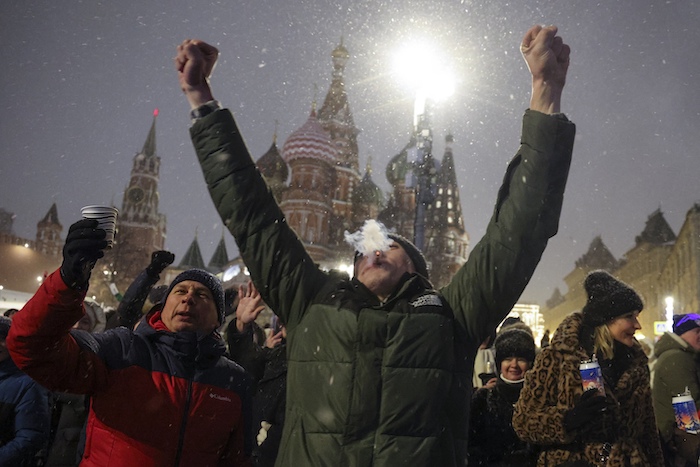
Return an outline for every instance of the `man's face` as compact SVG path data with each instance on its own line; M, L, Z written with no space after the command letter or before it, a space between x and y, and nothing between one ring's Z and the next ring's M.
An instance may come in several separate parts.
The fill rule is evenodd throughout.
M690 346L696 350L700 350L700 328L694 328L682 334L680 337L687 342Z
M356 278L383 301L396 289L400 279L404 273L414 273L415 269L413 264L405 251L397 242L393 242L388 251L382 252L378 251L373 253L369 256L362 256L356 261L355 266Z
M177 284L172 290L167 298L161 314L161 319L168 329L173 332L192 331L201 334L208 334L218 327L218 315L213 295L209 288L198 282L190 280L186 280Z

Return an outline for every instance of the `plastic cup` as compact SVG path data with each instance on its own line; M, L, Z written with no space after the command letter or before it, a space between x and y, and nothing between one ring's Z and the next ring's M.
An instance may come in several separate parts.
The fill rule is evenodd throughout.
M604 382L601 369L599 363L596 361L590 361L586 362L582 362L579 367L584 392L591 389L597 389L601 395L605 396Z
M92 205L81 208L81 214L84 219L94 219L98 221L98 228L106 230L106 239L108 243L107 248L112 248L114 242L116 227L116 222L118 214L118 210L114 207L110 206L96 205Z
M678 428L688 433L697 434L700 430L700 422L695 403L691 395L684 394L673 397L672 402L675 414L676 423Z

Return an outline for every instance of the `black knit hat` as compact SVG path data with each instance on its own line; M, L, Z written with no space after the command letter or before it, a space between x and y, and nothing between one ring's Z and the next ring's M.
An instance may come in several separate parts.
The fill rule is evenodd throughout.
M429 280L429 277L426 259L417 247L410 241L406 238L400 235L391 232L388 237L400 244L411 260L417 273Z
M189 269L179 274L171 283L167 291L162 298L163 303L164 303L174 287L179 283L188 280L199 282L208 288L212 293L218 314L219 324L224 323L224 312L225 308L224 303L224 292L221 282L217 277L210 273L201 269Z
M693 313L688 314L673 315L673 331L676 335L680 336L685 333L696 328L700 328L700 315Z
M406 238L396 233L389 233L387 236L398 243L402 247L409 257L417 273L429 280L429 276L426 259L417 247L410 241ZM362 255L359 251L355 251L353 263L354 265Z
M643 303L640 297L631 287L615 278L604 270L597 270L589 273L584 282L584 287L587 293L587 302L582 310L584 323L592 327L596 327L606 323L616 318L635 311L642 311Z
M536 353L536 346L532 335L523 329L512 327L508 327L497 334L494 344L496 362L499 368L501 363L505 358L515 357L522 358L531 363L534 361Z

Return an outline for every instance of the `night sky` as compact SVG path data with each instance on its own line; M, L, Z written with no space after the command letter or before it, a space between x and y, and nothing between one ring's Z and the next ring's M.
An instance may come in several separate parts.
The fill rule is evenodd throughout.
M255 160L271 146L277 120L278 146L307 119L314 96L322 102L331 81L331 52L342 39L351 56L344 79L359 135L361 167L372 156L375 182L388 191L383 167L408 142L414 95L392 72L393 57L401 43L425 37L441 48L459 79L455 95L435 108L435 155L442 158L446 131L455 134L454 150L466 228L473 246L484 233L506 165L518 146L522 113L529 104L530 77L518 49L523 34L533 24L556 24L573 53L562 109L579 128L558 236L551 241L523 299L543 304L557 286L565 293L564 277L598 234L617 258L632 248L649 215L659 207L677 234L689 209L699 200L697 151L700 146L700 64L700 4L694 0L672 1L634 0L595 2L588 0L522 2L453 0L363 2L346 0L265 2L260 0L147 2L130 0L108 2L59 0L52 2L4 2L0 19L0 101L1 119L0 207L15 213L14 234L34 239L37 223L55 201L65 234L83 205L113 202L120 207L135 154L142 148L156 107L161 111L157 123L157 154L161 157L160 210L168 218L166 247L181 258L197 232L205 262L209 261L222 234L222 225L209 197L189 139L189 107L179 89L172 61L176 46L183 38L200 38L217 46L222 53L212 79L213 95L233 111ZM230 258L238 255L232 236L225 232Z

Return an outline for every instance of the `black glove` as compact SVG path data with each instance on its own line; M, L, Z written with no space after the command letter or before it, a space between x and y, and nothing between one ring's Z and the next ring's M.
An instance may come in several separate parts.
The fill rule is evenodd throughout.
M147 274L151 277L156 277L168 266L174 262L175 255L168 251L160 250L152 253L151 263L146 267Z
M595 422L602 422L603 414L607 409L607 405L606 398L600 394L597 389L588 389L581 397L577 404L565 414L563 422L565 428L567 432L571 432L585 425Z
M98 221L94 219L83 219L71 225L63 249L63 260L60 271L61 276L68 287L78 290L87 290L92 269L98 259L104 256L104 249L108 246L105 229L97 229Z

